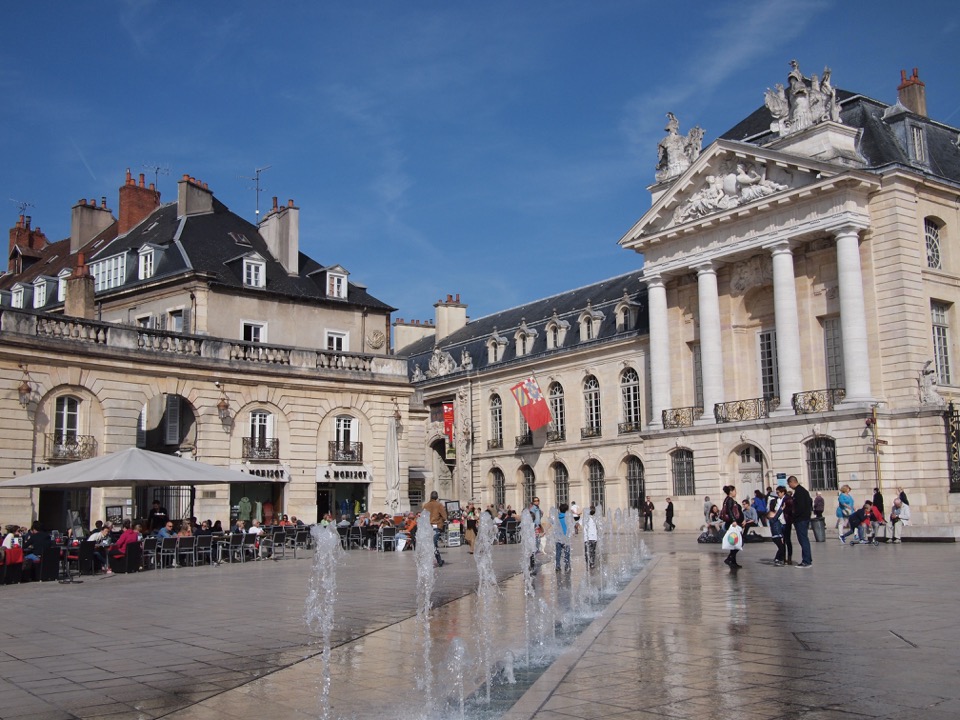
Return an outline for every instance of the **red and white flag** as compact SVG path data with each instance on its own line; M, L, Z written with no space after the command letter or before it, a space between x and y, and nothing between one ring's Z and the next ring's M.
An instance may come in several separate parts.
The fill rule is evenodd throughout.
M535 378L530 376L510 389L517 401L520 411L531 431L535 431L551 422L552 416L548 405Z

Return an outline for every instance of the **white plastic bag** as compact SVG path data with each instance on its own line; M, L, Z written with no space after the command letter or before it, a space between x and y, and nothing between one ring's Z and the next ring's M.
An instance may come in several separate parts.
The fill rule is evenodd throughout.
M731 525L722 538L722 548L725 550L738 550L742 549L743 539L742 534L742 530L739 526Z

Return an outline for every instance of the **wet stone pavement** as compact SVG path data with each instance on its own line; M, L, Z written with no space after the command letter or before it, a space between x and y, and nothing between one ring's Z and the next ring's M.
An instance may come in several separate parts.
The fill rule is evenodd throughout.
M655 558L504 715L509 718L749 718L753 720L819 720L829 718L960 719L960 631L957 620L960 548L953 544L910 544L874 547L813 543L813 568L774 567L772 544L748 545L739 557L743 570L728 570L717 545L697 545L693 533L644 533ZM0 719L131 718L318 717L319 648L304 627L303 611L312 561L288 557L277 562L179 569L94 579L73 586L50 584L0 587L5 609L0 624ZM332 661L331 718L360 718L404 708L423 691L417 689L416 573L412 553L380 553L354 550L340 563ZM452 638L476 635L475 563L464 547L444 550L448 563L438 573L432 627L434 665L443 665ZM523 595L518 546L498 546L494 553L501 590L493 634L500 651L523 645ZM576 550L571 576L556 576L549 563L537 579L537 594L547 597L572 592L585 568Z

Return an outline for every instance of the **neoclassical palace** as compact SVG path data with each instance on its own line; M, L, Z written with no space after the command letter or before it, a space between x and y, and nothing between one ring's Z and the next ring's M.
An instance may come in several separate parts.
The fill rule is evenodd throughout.
M620 238L620 246L643 255L643 270L467 323L460 301L438 303L436 323L404 328L397 338L417 337L403 350L425 411L426 471L448 483L458 497L520 505L536 494L551 504L569 499L624 507L649 494L659 506L670 495L687 527L699 524L704 496L718 498L725 483L737 485L742 498L792 473L834 505L837 486L849 483L858 502L870 498L878 485L889 499L900 486L909 494L915 524L929 534L951 534L960 520L957 429L948 407L956 388L956 309L960 296L960 151L957 130L927 118L924 82L903 72L893 105L833 88L829 71L808 77L792 62L785 82L767 91L764 105L704 149L699 126L682 136L677 118L669 114L649 210ZM529 433L509 388L534 375L553 412L554 425Z

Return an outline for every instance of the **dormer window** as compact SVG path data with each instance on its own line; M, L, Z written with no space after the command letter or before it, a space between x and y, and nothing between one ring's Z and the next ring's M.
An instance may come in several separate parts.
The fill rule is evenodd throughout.
M631 329L635 326L637 314L638 304L632 300L625 289L623 295L615 309L615 313L617 328L617 332L623 332Z
M154 252L153 248L145 247L139 251L138 277L141 281L152 277L154 273Z
M347 296L347 279L345 275L333 273L328 273L327 282L327 296L345 299Z
M248 287L261 288L265 288L265 262L257 258L244 258L243 263L243 269L244 285Z
M67 280L71 274L71 270L64 269L58 274L57 297L57 302L65 302L66 294L66 284Z
M914 156L914 160L920 163L926 162L926 154L924 132L922 127L914 125L911 128Z
M498 334L496 327L494 327L493 332L490 338L487 342L488 354L488 362L493 363L502 361L507 343L506 339Z
M570 326L569 322L560 319L555 309L553 314L546 324L546 342L548 350L552 350L557 349L563 346L565 339L566 333Z
M97 261L90 266L90 271L95 279L95 291L99 292L115 288L120 286L126 281L126 254L125 253Z
M42 308L46 303L46 281L41 278L34 283L33 306L35 309Z
M579 317L580 333L580 342L587 342L597 338L600 329L600 325L604 318L604 314L592 308L592 304L588 301L587 307Z
M11 299L12 307L22 309L24 306L24 287L18 284L13 287L11 295Z
M532 351L535 338L538 334L536 330L526 326L525 319L522 318L520 326L515 334L516 350L517 357L525 356Z

